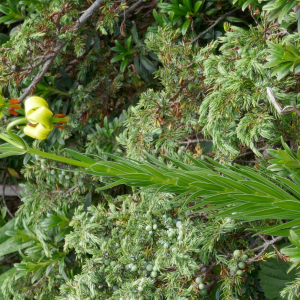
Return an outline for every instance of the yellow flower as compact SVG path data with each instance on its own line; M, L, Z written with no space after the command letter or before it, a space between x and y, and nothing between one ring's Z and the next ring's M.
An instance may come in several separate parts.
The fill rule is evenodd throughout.
M63 115L59 115L64 117L62 118L57 118L55 115L53 118L53 113L49 108L48 104L43 98L35 96L28 98L25 102L25 115L30 124L24 127L24 133L29 136L36 139L46 139L54 127L54 123L62 123L62 122L66 123L68 119Z

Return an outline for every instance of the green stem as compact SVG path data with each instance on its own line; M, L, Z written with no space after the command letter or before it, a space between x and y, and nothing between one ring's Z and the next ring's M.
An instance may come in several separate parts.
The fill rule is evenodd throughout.
M9 133L11 132L11 128L17 125L23 124L27 124L28 122L27 118L23 117L25 118L20 118L15 120L15 121L10 122L7 126L7 132Z
M19 149L20 147L20 145L7 137L5 135L1 134L0 133L0 138L16 147Z
M19 144L18 147L19 148L24 149L24 150L28 148L28 146L24 140L20 137L12 132L12 128L17 125L24 124L25 124L28 122L27 118L23 117L24 118L19 118L14 121L10 122L7 127L7 132L14 141L15 142Z
M47 158L53 160L62 162L68 164L84 168L86 168L91 169L89 168L93 165L92 164L86 163L79 161L71 159L66 158L64 157L49 153L38 150L37 149L29 148L28 151L28 153L35 155L36 155Z

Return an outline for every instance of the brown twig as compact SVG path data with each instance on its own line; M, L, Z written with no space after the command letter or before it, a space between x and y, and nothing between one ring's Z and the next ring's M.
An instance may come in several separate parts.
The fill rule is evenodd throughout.
M59 52L64 48L67 43L67 41L63 40L59 42L59 43L54 49L52 55L46 60L44 65L41 70L36 76L28 87L18 99L22 102L26 97L26 96L33 92L36 86L40 81L47 71L52 64ZM97 11L102 3L102 0L96 0L82 15L76 22L72 30L75 34L80 28L88 19L90 17Z
M212 140L204 139L192 139L194 140L189 139L188 141L183 141L178 143L181 145L193 143L206 142L213 142Z
M207 29L198 35L192 42L193 43L203 36L213 28L224 19L228 16L232 14L241 8L235 8L235 9L229 12L228 12L220 17Z
M77 185L74 185L74 186L67 190L55 190L50 192L50 194L65 193L67 194L71 192L76 188L77 188Z
M300 110L293 106L287 106L282 109L280 105L276 100L272 90L270 87L267 87L267 93L269 97L269 98L277 111L280 115L285 115L292 112L296 112L299 117L300 115Z
M263 249L254 257L250 259L246 262L248 265L256 261L258 261L260 256L265 252L268 247L272 245L278 241L282 240L285 237L280 236L269 241L265 240L260 234L260 236L265 242L264 244L253 249L250 249L255 252L261 249Z
M248 151L250 152L246 152L241 154L237 156L237 158L245 156L251 154L253 154L253 151ZM267 146L257 149L259 151L263 151L267 149Z
M142 4L145 2L142 0L140 0L138 1L129 8L127 9L125 14L125 18L131 15L135 10L137 8Z

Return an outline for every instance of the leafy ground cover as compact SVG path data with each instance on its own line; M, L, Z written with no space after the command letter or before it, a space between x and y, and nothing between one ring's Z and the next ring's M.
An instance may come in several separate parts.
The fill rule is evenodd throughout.
M0 299L53 299L66 300L99 299L123 300L134 299L214 299L218 300L249 299L299 299L300 216L299 212L300 178L299 126L300 4L295 0L232 0L228 1L166 0L113 1L109 0L53 0L31 1L0 0L0 163L0 174L2 183L0 229ZM5 185L20 184L26 189L19 197L21 203L5 195Z

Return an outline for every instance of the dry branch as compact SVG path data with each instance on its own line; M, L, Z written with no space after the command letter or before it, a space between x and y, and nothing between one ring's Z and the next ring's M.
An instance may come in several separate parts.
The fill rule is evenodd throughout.
M219 23L228 16L229 16L241 8L235 8L235 9L225 14L220 17L207 29L198 35L192 42L193 43L203 36L207 33Z
M36 76L28 87L19 98L20 101L23 101L27 96L33 92L36 86L48 70L52 64L59 52L64 48L67 43L67 41L63 40L58 43L58 44L54 49L54 53L46 60L44 65L41 70ZM81 26L97 11L102 3L102 0L96 0L82 15L76 22L76 23L72 30L75 34Z

